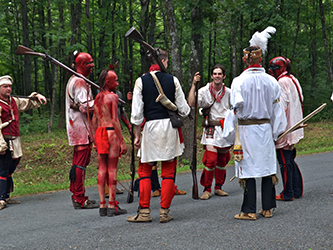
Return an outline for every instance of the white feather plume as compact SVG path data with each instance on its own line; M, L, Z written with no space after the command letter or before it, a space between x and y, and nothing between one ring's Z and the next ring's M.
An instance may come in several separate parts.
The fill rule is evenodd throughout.
M276 30L274 27L270 26L269 25L266 29L261 32L258 32L258 31L254 33L250 41L250 46L257 46L261 48L264 55L267 50L267 45L268 39L272 36L269 34L273 34L277 31Z

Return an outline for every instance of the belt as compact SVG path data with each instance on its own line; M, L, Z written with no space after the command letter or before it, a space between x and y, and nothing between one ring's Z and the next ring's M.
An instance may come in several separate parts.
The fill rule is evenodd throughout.
M238 124L241 125L262 125L260 124L270 123L270 119L249 119L245 120L238 120Z
M205 127L210 127L217 126L221 126L221 125L220 121L213 120L207 119L209 120L204 120L204 119L203 117L202 126ZM207 125L206 123L207 121Z
M5 135L3 135L4 139L6 139L13 140L17 138L17 136Z
M220 121L210 120L208 120L209 127L210 126L221 126L221 125Z

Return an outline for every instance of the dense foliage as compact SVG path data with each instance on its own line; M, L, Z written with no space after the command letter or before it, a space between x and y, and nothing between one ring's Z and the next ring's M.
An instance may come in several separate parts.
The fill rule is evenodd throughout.
M203 83L209 81L209 68L216 63L223 63L228 69L226 84L230 86L232 79L243 70L242 49L248 46L248 42L254 32L264 30L268 25L276 27L277 31L270 41L263 65L266 69L271 58L280 55L286 56L292 60L292 68L302 85L305 98L304 109L306 114L324 102L329 102L328 106L318 117L326 119L332 116L332 108L330 98L332 90L331 56L332 52L332 17L333 5L331 1L321 0L277 0L273 1L235 0L210 0L206 1L192 0L150 0L110 0L61 1L57 0L39 1L5 1L1 0L0 6L3 11L0 15L2 27L0 34L1 57L0 62L0 75L9 74L14 78L14 94L28 94L34 90L42 93L49 97L53 94L54 112L60 116L58 127L64 127L63 118L64 90L69 74L49 62L34 56L15 56L16 47L21 44L38 52L47 53L67 65L73 64L73 50L87 51L93 55L96 67L91 79L97 82L98 74L111 63L118 61L120 66L116 69L120 80L120 90L126 93L129 89L129 70L133 70L134 78L147 71L148 64L145 52L138 44L124 37L127 30L133 26L139 30L147 41L156 47L171 48L171 27L166 20L170 16L169 8L172 4L179 41L181 77L184 89L188 90L192 72L189 65L194 56L192 42L199 43L199 64L197 68L203 75ZM175 71L172 59L170 60L169 72ZM50 105L44 111L51 111Z

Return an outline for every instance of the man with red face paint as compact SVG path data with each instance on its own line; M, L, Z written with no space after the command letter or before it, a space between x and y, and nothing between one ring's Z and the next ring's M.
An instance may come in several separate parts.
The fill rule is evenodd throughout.
M224 120L228 110L231 108L230 99L231 90L224 85L223 81L226 76L226 69L222 64L217 64L212 68L211 73L212 82L208 83L203 87L198 90L198 107L205 108L209 108L209 113L205 122L201 142L204 145L205 151L202 162L205 166L201 176L200 183L204 188L204 192L199 198L203 200L208 200L211 196L212 183L215 175L215 181L214 194L218 196L228 196L228 193L221 188L225 182L226 176L226 166L230 159L230 154L229 150L231 145L222 138ZM199 84L200 78L199 72L195 74L188 98L189 105L193 107L195 104L195 94L196 84Z
M118 117L118 96L116 93L116 89L118 85L118 78L116 74L113 70L106 69L102 71L99 77L99 85L103 90L96 96L94 106L94 114L92 122L95 132L95 142L97 150L99 163L98 176L98 188L100 200L100 216L106 216L110 217L115 215L126 214L127 210L121 209L118 205L119 203L115 200L116 196L117 174L117 167L119 156L126 153L127 148L123 138ZM108 206L106 205L105 196L105 183L108 183L109 193L109 202Z
M90 85L81 78L73 75L68 81L66 89L66 123L69 145L74 146L74 150L72 166L70 173L70 190L72 193L72 201L75 209L87 209L96 208L100 207L93 200L89 200L87 196L85 196L85 189L84 184L86 168L90 161L92 136L88 119L88 115L93 112L94 102ZM76 71L86 77L91 74L94 66L92 57L89 53L80 52L75 59L76 67Z
M288 134L280 140L276 142L276 150L281 172L283 183L283 191L276 196L276 200L291 201L295 198L299 198L303 196L303 184L302 175L298 166L295 161L296 155L296 148L293 146L298 143L304 136L303 127ZM270 62L269 73L277 79L281 89L280 101L285 110L287 119L287 125L286 130L291 127L303 118L303 109L302 105L303 101L302 88L297 78L291 73L291 64L289 59L283 56L273 58Z
M160 223L166 223L173 219L169 214L169 209L173 198L175 194L175 188L174 179L177 162L176 158L182 154L184 148L180 136L180 130L173 127L166 107L160 102L155 102L159 94L153 78L155 74L167 99L176 105L178 114L184 117L190 113L190 108L187 103L179 81L176 77L161 71L160 67L154 61L149 70L149 74L142 76L136 80L133 95L131 121L134 126L134 131L135 137L134 146L139 150L138 154L140 158L138 172L140 181L139 188L140 194L139 203L139 207L137 215L128 217L126 221L133 222L148 222L152 221L150 214L151 186L151 173L154 162L161 161L161 176L162 180L161 184ZM165 68L167 68L168 58L168 52L158 48L159 57ZM146 120L141 133L141 124Z

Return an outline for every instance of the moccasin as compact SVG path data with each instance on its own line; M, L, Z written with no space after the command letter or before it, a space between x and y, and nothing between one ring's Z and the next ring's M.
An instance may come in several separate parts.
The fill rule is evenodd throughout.
M116 188L118 189L116 189L116 194L123 194L125 192L121 189Z
M187 192L183 190L179 190L176 185L175 194L176 195L186 195L187 193Z
M267 210L263 210L263 209L259 211L259 214L266 218L271 218L272 217L273 209Z
M21 202L17 200L10 198L9 198L6 200L7 204L20 204Z
M236 219L247 220L255 220L257 219L257 215L254 213L239 213L241 214L237 214L233 217Z
M114 207L116 208L107 208L107 216L110 217L117 215L127 214L127 210L123 209L122 209L118 206Z
M74 209L90 209L99 208L99 205L95 204L96 202L97 201L91 200L86 200L82 206L80 203L73 199L72 201L73 203ZM95 203L93 203L94 201Z
M156 190L152 193L152 197L159 197L161 195L161 191L162 190L158 189Z
M144 208L142 209L138 209L138 211L137 215L133 216L131 216L127 217L127 221L130 222L141 222L139 223L151 222L152 220L150 216L150 209L148 208Z
M173 217L169 215L169 211L171 210L167 209L160 208L159 210L160 214L160 223L166 223L174 219L173 218Z
M99 212L100 216L107 216L107 208L106 207L104 208L99 208Z
M2 200L0 200L0 210L5 208L7 204L6 201Z
M201 200L209 200L207 199L211 198L211 193L207 191L205 191L200 197Z
M228 196L229 194L223 190L219 189L215 189L214 194L220 196Z

